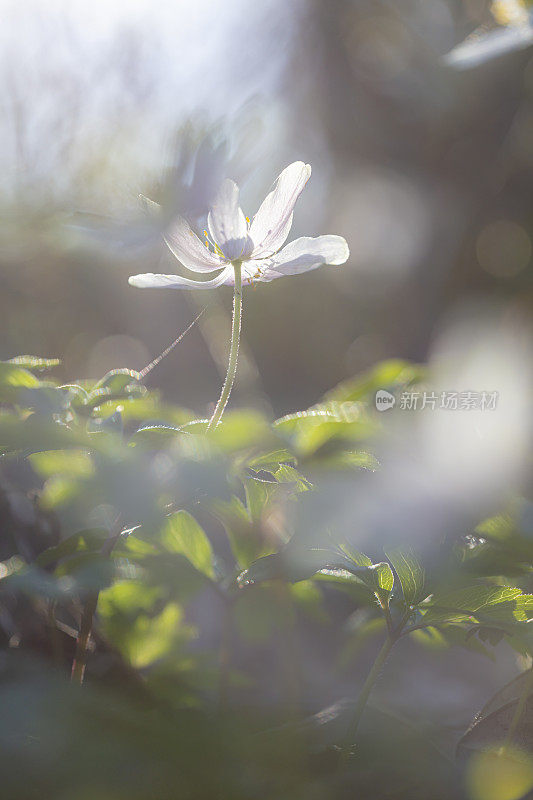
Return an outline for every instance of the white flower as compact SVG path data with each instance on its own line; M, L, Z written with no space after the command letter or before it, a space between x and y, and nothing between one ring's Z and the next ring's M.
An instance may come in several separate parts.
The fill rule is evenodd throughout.
M229 179L223 182L208 216L209 240L206 231L206 245L198 238L187 221L179 216L164 238L169 248L183 266L194 272L207 273L221 270L217 276L207 281L192 280L181 276L148 273L129 277L129 284L139 288L153 287L187 289L206 289L223 285L234 285L234 261L242 262L242 283L265 282L287 275L294 275L314 269L324 264L339 265L345 263L349 256L348 246L343 236L325 235L314 238L302 237L280 249L286 240L292 224L294 206L311 174L311 167L298 160L283 170L250 224L239 206L239 187Z

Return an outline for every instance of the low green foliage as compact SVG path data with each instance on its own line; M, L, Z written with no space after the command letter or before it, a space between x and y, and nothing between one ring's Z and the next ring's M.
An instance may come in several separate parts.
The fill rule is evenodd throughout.
M97 382L60 386L51 376L56 361L26 356L0 364L0 491L9 501L0 575L0 607L12 622L7 643L17 641L16 658L36 652L25 623L29 613L41 634L39 658L55 666L46 680L76 718L83 699L63 696L70 663L78 658L84 619L90 619L84 692L91 696L98 725L104 725L107 690L125 709L123 719L138 713L138 703L153 716L141 730L154 737L153 725L170 713L178 726L193 708L200 738L208 735L212 705L235 709L229 725L236 743L251 735L262 737L260 761L252 759L252 784L284 746L287 762L275 773L282 786L284 768L305 795L310 782L329 783L331 771L301 772L298 753L308 748L351 773L356 785L366 791L361 762L337 760L356 741L360 754L373 752L372 736L383 736L384 727L366 701L384 661L400 638L434 653L457 646L491 659L494 647L508 646L522 656L529 653L533 598L530 592L531 535L526 525L523 500L446 543L437 564L419 542L395 543L369 538L366 531L341 524L335 508L379 474L384 423L372 406L376 387L402 388L421 378L422 369L402 362L386 362L364 377L338 387L313 408L272 421L256 411L230 411L213 431L190 410L172 406L144 387L137 372L116 369ZM324 711L327 726L303 715L302 692L308 680L297 640L329 641L331 665L343 674L381 637L385 644L356 704L348 700L339 712ZM275 672L273 710L253 726L237 711ZM396 719L383 741L383 753L406 744L405 722ZM72 720L66 725L91 748L92 734ZM426 790L441 768L437 748L431 754L434 776L424 771ZM505 732L511 724L499 708L511 700L504 694L494 709ZM250 796L226 776L227 797ZM227 718L221 716L215 739L205 746L211 758ZM462 747L476 749L479 730L464 737ZM174 797L169 775L156 797ZM237 744L227 756L231 764L245 757ZM122 786L131 798L149 796L131 785ZM172 733L171 740L182 749L177 762L183 770L183 742ZM114 731L115 748L126 747L121 731ZM34 722L29 720L25 736L40 736ZM15 774L4 764L7 784L12 787ZM339 620L341 606L351 614L345 624ZM357 727L363 712L372 729ZM98 796L97 782L84 778ZM363 540L370 556L356 549ZM394 767L407 780L404 764ZM24 687L24 671L16 680Z

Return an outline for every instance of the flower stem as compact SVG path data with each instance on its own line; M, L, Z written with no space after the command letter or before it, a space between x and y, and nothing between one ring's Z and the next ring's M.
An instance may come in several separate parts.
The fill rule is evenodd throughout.
M359 723L372 690L387 659L392 648L396 641L396 637L388 634L381 648L367 677L359 696L349 728L346 745L351 745L353 744Z
M394 626L387 603L380 601L381 606L387 626L387 636L378 654L366 679L359 696L348 731L345 744L347 749L346 754L353 745L361 717L364 711L368 700L381 671L393 647L401 636L408 631L404 631L410 615L409 609L404 614L398 624Z
M227 372L220 396L206 430L214 428L218 425L226 406L233 386L237 368L241 327L242 313L242 282L241 261L234 261L233 265L235 278L233 306L232 331L229 359Z

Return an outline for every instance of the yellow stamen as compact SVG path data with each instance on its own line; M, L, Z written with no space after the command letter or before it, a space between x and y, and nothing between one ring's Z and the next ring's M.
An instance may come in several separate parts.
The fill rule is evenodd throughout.
M262 272L261 268L257 268L256 272L252 275L247 278L248 285L252 287L255 291L256 285L254 282L255 280L260 278Z

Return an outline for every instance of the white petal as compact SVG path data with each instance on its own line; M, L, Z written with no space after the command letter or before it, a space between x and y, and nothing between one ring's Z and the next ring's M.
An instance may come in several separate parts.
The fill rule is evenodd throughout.
M293 163L283 170L276 182L274 188L265 199L261 205L252 222L249 234L255 246L251 257L258 258L263 258L271 256L283 245L289 233L291 227L293 210L296 202L311 174L311 166L299 161Z
M227 179L223 182L208 216L208 228L213 239L228 260L238 259L251 251L252 246L248 236L248 229L245 217L239 205L239 187L231 180Z
M213 253L201 242L185 219L181 217L177 217L164 237L166 243L173 254L187 269L197 272L209 272L221 268L225 263L224 259Z
M349 256L349 249L346 241L343 237L335 235L325 235L314 238L310 237L302 237L290 243L272 258L261 262L257 261L257 268L261 273L253 279L266 282L281 276L294 275L312 270L324 264L340 265L346 262ZM254 261L248 262L253 269Z
M163 288L186 289L206 289L218 287L225 283L228 277L230 272L233 273L232 268L225 268L219 275L212 279L207 281L201 281L191 280L178 275L174 275L156 274L150 273L131 276L128 281L130 285L139 288Z
M139 194L139 199L142 207L145 212L150 215L156 215L160 213L162 209L161 205L142 194Z
M460 70L471 68L495 58L501 57L507 53L529 47L533 41L533 28L529 20L524 23L495 29L474 38L469 38L452 49L443 59L447 65Z

